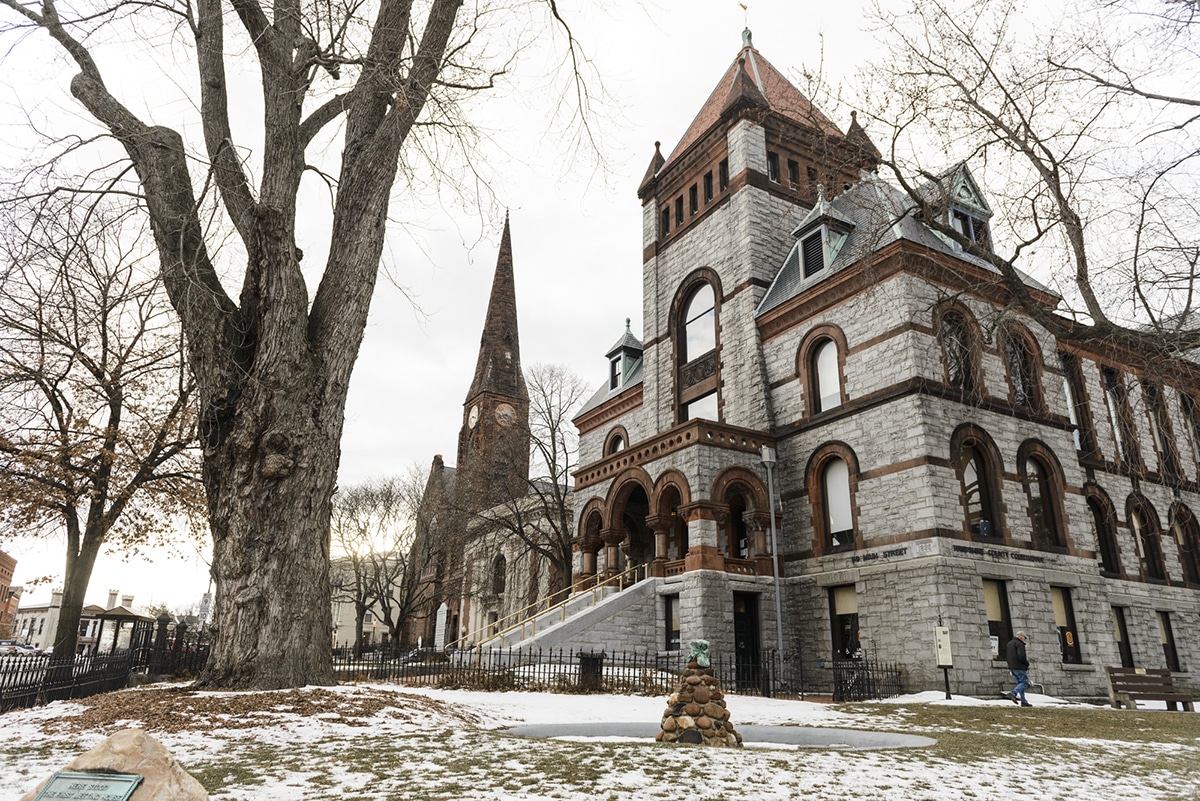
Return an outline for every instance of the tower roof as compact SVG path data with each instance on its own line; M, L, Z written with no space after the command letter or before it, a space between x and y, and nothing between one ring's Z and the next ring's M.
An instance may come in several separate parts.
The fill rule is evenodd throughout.
M481 339L476 371L467 396L467 403L480 394L488 393L527 400L528 395L520 364L519 340L513 264L509 220L506 216L488 307Z
M725 111L734 107L739 103L751 103L767 109L800 125L826 134L842 137L843 133L770 63L752 46L750 30L743 31L743 46L666 161L670 163L684 152L720 120Z

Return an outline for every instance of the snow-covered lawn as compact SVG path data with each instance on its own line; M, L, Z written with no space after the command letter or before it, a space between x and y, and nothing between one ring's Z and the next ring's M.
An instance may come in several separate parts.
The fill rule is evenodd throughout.
M663 697L469 692L363 684L254 694L195 693L185 687L161 685L0 715L0 801L16 801L49 774L114 731L135 725L149 730L219 799L686 799L693 801L745 799L1013 799L1200 799L1200 714L1085 707L1032 695L1033 709L1018 709L1004 700L957 698L947 703L939 692L853 706L726 696L734 725L818 726L920 734L939 740L930 748L875 751L815 750L750 744L743 750L703 749L627 740L534 740L506 734L502 728L521 723L658 721L666 704Z

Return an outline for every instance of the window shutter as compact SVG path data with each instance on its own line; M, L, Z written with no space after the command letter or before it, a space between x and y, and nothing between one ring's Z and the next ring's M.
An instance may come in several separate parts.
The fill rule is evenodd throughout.
M824 269L824 259L822 235L819 231L803 240L801 248L803 261L804 276L808 277Z

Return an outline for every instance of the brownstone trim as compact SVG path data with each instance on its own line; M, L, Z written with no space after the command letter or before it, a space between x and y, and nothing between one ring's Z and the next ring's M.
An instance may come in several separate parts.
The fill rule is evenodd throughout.
M1169 512L1170 527L1175 542L1177 555L1184 581L1189 587L1200 588L1200 530L1195 515L1185 503L1176 500L1171 506Z
M1014 408L1023 405L1036 412L1045 409L1043 382L1044 362L1039 344L1024 325L1009 321L1003 325L995 338L999 355L1005 367L1005 372L1008 389L1008 400ZM1017 377L1013 374L1009 351L1010 346L1023 347L1029 360L1029 389L1031 396L1027 404L1017 404L1016 399Z
M797 350L796 361L796 373L802 382L802 398L803 420L821 412L834 410L814 410L820 401L818 392L819 378L814 362L817 348L825 342L833 342L836 351L838 391L839 401L837 408L845 405L849 400L846 388L845 371L846 356L849 351L844 333L837 325L826 323L815 326L805 334Z
M1045 548L1031 537L1032 546L1041 550L1053 550L1064 547L1070 553L1076 553L1070 533L1070 520L1063 505L1066 483L1061 464L1054 452L1045 443L1035 439L1028 439L1019 446L1017 453L1017 472L1025 493L1027 505L1027 514L1033 528L1037 526L1033 513L1033 489L1028 467L1030 461L1036 462L1046 476L1047 487L1050 497L1043 499L1043 503L1049 503L1048 518L1052 529L1051 533L1056 542L1052 548Z
M643 385L640 383L580 416L573 421L581 435L589 433L595 430L641 406L643 402Z
M853 346L848 347L847 355L852 356L907 333L921 333L932 336L936 333L933 329L916 321L911 321L896 326Z
M1106 543L1111 550L1111 555L1117 569L1116 571L1105 571L1102 558L1099 566L1102 574L1117 578L1127 578L1117 534L1117 530L1120 526L1115 507L1108 495L1097 483L1087 481L1082 489L1092 517L1092 523L1096 540L1096 546L1102 556Z
M859 524L859 511L856 499L859 481L859 462L853 449L844 442L832 441L823 444L814 450L806 466L804 484L808 496L814 533L812 544L813 553L819 555L863 548L862 533ZM837 546L832 544L828 523L827 499L824 489L824 476L827 466L835 459L839 459L845 463L848 473L851 519L854 543Z
M976 317L966 305L956 300L941 302L934 310L933 321L936 337L942 360L944 385L951 391L963 393L964 397L977 401L989 397L982 370L983 336ZM961 321L966 342L967 360L966 386L959 388L950 384L949 363L944 335L945 327L944 322L947 315L957 316Z
M612 450L615 440L619 437L623 444L622 450L630 445L630 441L628 433L624 426L618 425L610 430L606 436L602 452L606 456L621 452Z
M963 526L963 538L971 541L1013 543L1010 533L1005 523L1006 513L1002 490L1004 475L1003 461L999 451L990 435L981 427L973 423L965 423L958 426L951 436L950 445L951 461L959 481ZM970 512L967 500L968 487L965 477L965 466L960 456L966 446L971 446L980 456L984 475L976 477L981 497L981 514L991 521L993 528L992 536L973 535L970 529Z
M1140 579L1145 582L1169 582L1169 574L1166 569L1165 556L1162 549L1160 520L1152 503L1144 495L1135 491L1126 499L1126 518L1129 531L1135 542L1135 549L1140 551L1138 563ZM1134 513L1140 510L1146 527L1145 536L1141 538L1140 548L1137 548L1139 536L1132 522ZM1161 577L1151 576L1147 566L1153 562L1157 562L1151 566L1160 568Z

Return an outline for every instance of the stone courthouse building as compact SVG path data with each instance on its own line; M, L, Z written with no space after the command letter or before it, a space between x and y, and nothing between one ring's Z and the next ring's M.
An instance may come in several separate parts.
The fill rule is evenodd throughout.
M643 206L643 339L626 330L608 352L608 379L574 419L582 435L575 489L576 581L589 582L644 564L649 577L588 612L543 643L669 653L695 637L748 660L773 650L780 630L785 653L802 658L806 685L828 684L831 659L864 657L902 664L908 689L941 687L932 631L940 623L950 630L956 691L990 694L1009 681L1002 648L1017 630L1027 631L1035 679L1054 695L1104 695L1106 665L1170 666L1178 683L1200 689L1190 670L1200 665L1200 418L1195 374L1151 375L1121 349L1086 350L1061 342L1017 309L995 269L920 222L908 197L872 172L880 155L853 116L845 132L818 110L753 47L747 31L740 51L669 157L657 150L638 192ZM946 222L987 248L988 192L962 164L926 190ZM1060 302L1053 292L1029 278L1027 291L1049 310ZM779 577L775 575L770 499L774 498ZM763 461L764 446L775 454L770 475Z

